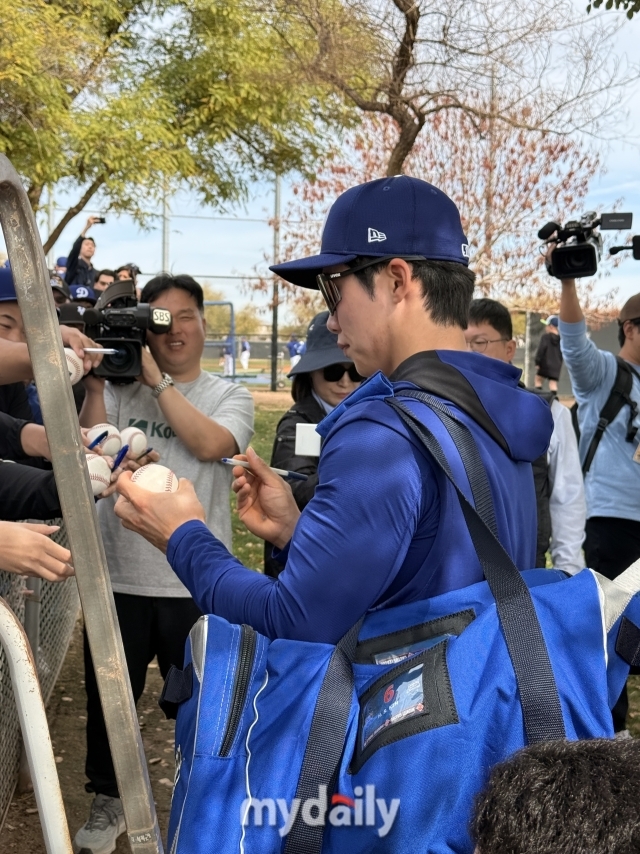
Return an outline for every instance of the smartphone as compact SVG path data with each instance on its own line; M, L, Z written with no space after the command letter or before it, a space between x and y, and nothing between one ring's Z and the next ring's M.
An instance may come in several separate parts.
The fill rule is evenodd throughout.
M105 224L106 222L106 218L104 217L100 217L96 219L96 224Z

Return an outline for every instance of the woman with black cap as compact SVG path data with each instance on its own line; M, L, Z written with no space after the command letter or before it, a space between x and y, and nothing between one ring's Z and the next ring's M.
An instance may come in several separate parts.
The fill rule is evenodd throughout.
M363 378L357 372L351 359L347 357L337 345L337 335L327 329L328 311L324 311L314 317L307 330L306 351L288 375L293 379L292 394L294 405L282 418L278 425L271 460L272 466L308 475L308 481L290 483L298 507L302 510L313 496L318 482L318 457L295 455L296 424L317 424L361 384ZM265 543L265 573L275 578L284 567L272 557L272 544Z

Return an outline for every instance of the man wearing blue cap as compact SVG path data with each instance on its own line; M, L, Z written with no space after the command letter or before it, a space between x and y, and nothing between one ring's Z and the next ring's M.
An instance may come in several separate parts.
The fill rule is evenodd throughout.
M54 273L58 276L64 281L67 270L67 266L68 260L66 256L59 256L56 260L54 267Z
M85 307L94 307L97 301L97 295L93 288L82 285L73 285L69 287L71 302L80 304Z
M456 500L385 399L419 387L444 402L473 434L486 469L494 501L500 540L521 570L535 565L536 513L531 462L546 450L553 426L547 403L518 387L519 369L497 362L488 371L485 357L468 351L464 336L475 277L468 269L468 246L456 206L442 191L419 179L401 176L373 181L345 191L329 210L319 255L273 266L274 272L296 285L321 290L331 314L328 327L337 334L337 344L368 380L325 418L317 430L324 437L316 494L300 514L288 489L251 450L247 454L252 473L235 469L239 515L249 529L280 547L286 566L276 581L244 568L204 526L202 512L189 481L181 480L178 492L164 496L143 491L125 473L117 485L122 497L115 508L123 523L166 551L169 562L204 612L215 613L234 623L247 623L266 636L335 643L368 611L419 600L476 583L484 577ZM460 463L428 406L405 397L406 403L440 439L456 472Z

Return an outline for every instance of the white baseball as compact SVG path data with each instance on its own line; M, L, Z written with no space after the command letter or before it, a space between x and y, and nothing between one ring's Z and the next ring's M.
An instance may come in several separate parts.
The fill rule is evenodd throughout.
M100 495L110 485L111 479L111 471L107 462L104 457L96 454L88 454L86 457L94 497Z
M84 375L84 368L83 363L76 353L70 348L64 348L71 384L74 385L81 380Z
M131 479L136 484L149 491L162 493L163 492L175 492L178 488L178 478L171 470L164 466L156 464L148 464L135 471Z
M122 442L118 428L106 423L96 425L89 430L87 435L91 443L107 430L108 435L100 444L100 450L102 454L110 456L115 456L122 447Z
M148 447L146 434L137 427L132 426L123 429L120 433L122 445L129 445L129 454L134 457L141 455Z

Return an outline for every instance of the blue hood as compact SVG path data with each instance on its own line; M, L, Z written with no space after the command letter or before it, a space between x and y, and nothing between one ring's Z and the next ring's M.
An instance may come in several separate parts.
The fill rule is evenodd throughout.
M324 438L344 412L355 404L365 400L383 399L406 388L419 387L457 406L488 432L514 461L533 462L547 450L553 428L553 422L550 407L544 399L519 386L521 371L513 366L480 354L464 351L440 350L418 353L403 362L389 379L379 372L372 376L324 419L318 427L318 431Z

